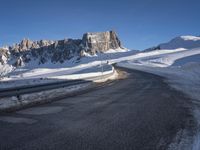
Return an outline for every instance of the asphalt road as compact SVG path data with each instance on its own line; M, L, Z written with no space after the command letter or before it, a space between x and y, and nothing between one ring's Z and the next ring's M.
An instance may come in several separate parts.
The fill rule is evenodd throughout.
M192 130L193 119L187 106L190 105L190 100L182 94L169 87L163 80L163 78L154 75L136 71L126 70L129 74L128 78L116 81L105 86L74 97L67 98L48 104L31 108L0 116L0 149L7 149L30 150L147 150L166 149L176 135L177 132L183 129L187 129Z

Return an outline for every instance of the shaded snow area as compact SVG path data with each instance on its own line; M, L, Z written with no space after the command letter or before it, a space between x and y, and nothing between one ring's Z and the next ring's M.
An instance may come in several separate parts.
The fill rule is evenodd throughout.
M179 51L170 50L172 51L172 53L164 54L161 51L160 54L148 56L140 58L134 58L134 59L118 63L118 66L134 69L151 73L162 76L166 78L168 83L174 88L178 90L183 92L192 98L194 106L193 107L194 116L196 119L198 123L197 135L195 135L191 149L187 147L183 144L188 143L186 142L186 138L183 138L180 142L180 139L177 140L178 143L172 145L170 149L176 149L181 150L186 149L199 150L200 148L200 48L194 48L196 49L191 49ZM186 132L181 134L183 135L187 136ZM177 135L177 139L178 137L180 135ZM162 51L164 50L159 50Z

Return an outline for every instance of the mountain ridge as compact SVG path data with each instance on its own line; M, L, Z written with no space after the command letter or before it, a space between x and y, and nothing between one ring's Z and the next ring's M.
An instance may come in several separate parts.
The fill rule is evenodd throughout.
M47 61L51 61L53 63L62 63L74 57L80 58L85 56L85 54L94 55L98 53L103 53L111 49L115 49L117 52L117 49L123 49L121 42L118 37L115 31L107 31L105 32L90 32L83 34L83 35L82 39L74 39L52 40L48 40L32 41L28 39L23 39L21 42L5 48L0 48L0 64L2 65L7 64L7 63L16 67L20 67L24 64L29 63L31 60L38 61L38 65L46 63Z

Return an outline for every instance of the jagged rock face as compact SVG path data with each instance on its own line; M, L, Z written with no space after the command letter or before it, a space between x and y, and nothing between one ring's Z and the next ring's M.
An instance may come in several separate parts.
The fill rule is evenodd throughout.
M48 40L33 41L26 39L22 40L19 44L16 44L8 49L7 52L0 50L0 63L5 63L5 56L7 60L9 58L10 58L11 65L16 66L14 67L19 67L23 64L29 63L31 61L37 61L39 65L40 64L43 64L49 61L53 63L58 63L56 62L62 63L65 61L70 59L76 56L77 58L83 57L85 53L88 53L92 55L96 54L98 52L105 52L110 49L115 49L122 48L121 43L117 36L115 32L111 31L107 32L93 33L88 33L84 34L82 39L67 39L54 41Z
M24 39L26 40L22 40L20 45L20 49L23 51L31 48L33 43L32 41L28 40Z
M64 40L57 41L52 45L51 49L53 50L52 53L51 61L54 62L58 62L62 63L66 60L68 60L75 56L78 56L81 49L80 48L81 40L66 39Z
M47 62L48 61L52 61L50 62L55 63L59 62L62 63L65 61L70 59L75 56L78 56L81 50L80 47L82 40L64 39L66 40L52 41L45 40L37 41L33 42L29 40L24 40L19 44L14 45L16 46L11 47L12 56L16 61L14 64L14 66L18 67L22 64L24 64L22 62L28 63L29 62L33 59L38 61L39 64L43 64ZM19 58L20 56L20 60Z
M122 48L121 43L116 34L114 31L109 31L107 32L91 33L87 33L83 35L82 43L84 48L87 50L85 51L91 53L89 54L94 54L98 52L105 52L110 49L115 49Z
M11 48L10 47L11 51L17 52L21 52L25 51L39 48L43 47L48 46L54 43L55 42L50 40L46 40L34 41L34 42L28 39L23 39L25 40L22 40L20 44L16 44L12 47Z
M8 49L0 48L0 64L3 65L6 63L10 55Z

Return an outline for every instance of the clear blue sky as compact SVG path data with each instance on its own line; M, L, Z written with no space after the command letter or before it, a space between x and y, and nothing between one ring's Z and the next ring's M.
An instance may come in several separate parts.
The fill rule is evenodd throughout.
M192 35L200 35L200 0L70 0L0 0L0 46L7 44L10 44L18 42L25 37L33 40L46 39L61 39L70 37L73 38L81 38L84 32L103 31L114 29L118 34L123 43L124 46L133 49L144 49L158 44L167 41L176 36L189 34Z

